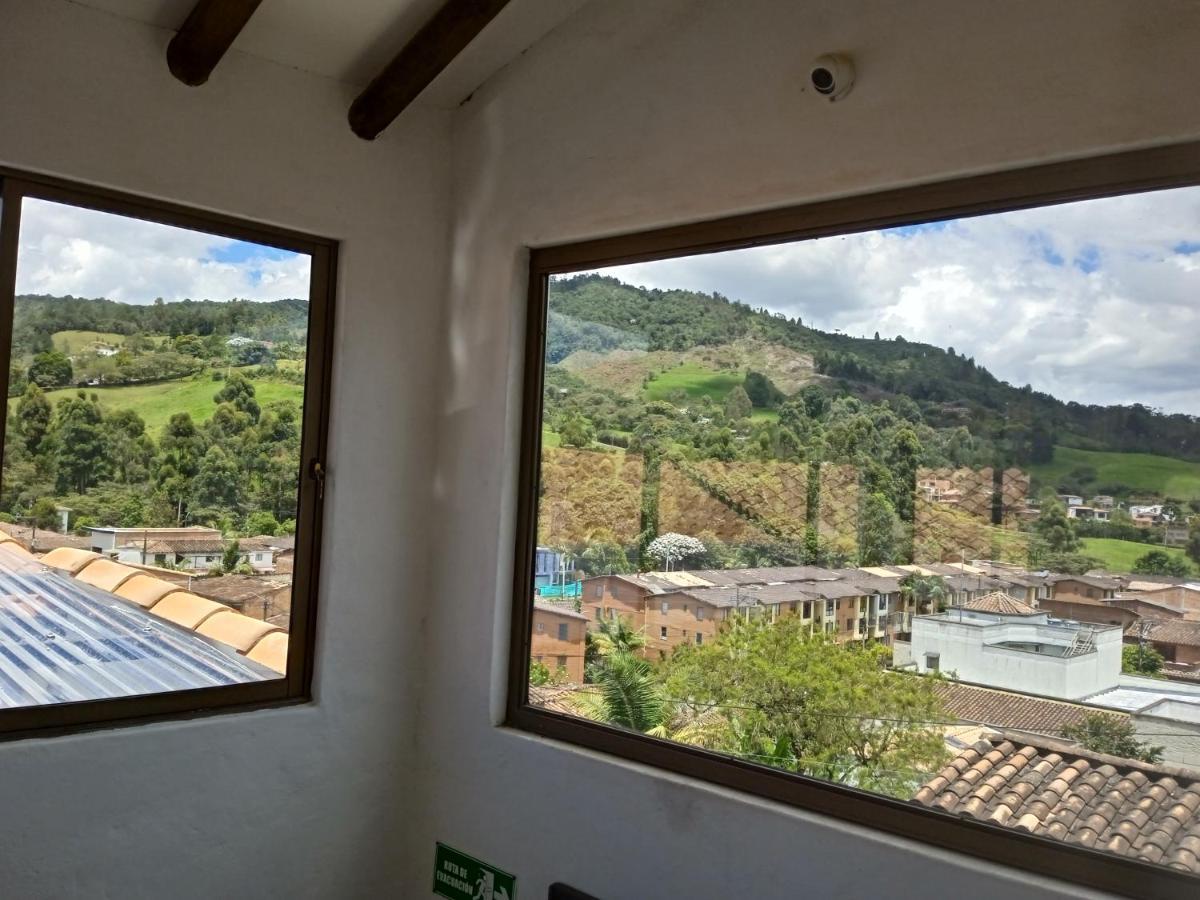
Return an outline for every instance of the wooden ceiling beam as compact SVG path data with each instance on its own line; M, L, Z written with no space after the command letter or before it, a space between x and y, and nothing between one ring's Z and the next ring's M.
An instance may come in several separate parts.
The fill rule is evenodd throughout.
M354 133L367 140L373 140L464 50L507 4L509 0L448 0L408 42L397 55L354 101L349 110L349 122Z
M182 27L169 43L167 51L168 66L173 75L188 86L199 86L206 82L214 69L260 4L262 0L198 0Z

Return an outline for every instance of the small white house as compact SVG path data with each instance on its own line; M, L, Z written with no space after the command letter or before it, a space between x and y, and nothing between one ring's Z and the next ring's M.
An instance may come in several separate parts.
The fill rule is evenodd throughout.
M1062 699L1077 699L1116 687L1121 671L1122 634L1120 627L1088 624L1051 618L1048 612L1035 609L998 591L935 615L915 616L912 621L911 660L918 672L942 671L967 682Z

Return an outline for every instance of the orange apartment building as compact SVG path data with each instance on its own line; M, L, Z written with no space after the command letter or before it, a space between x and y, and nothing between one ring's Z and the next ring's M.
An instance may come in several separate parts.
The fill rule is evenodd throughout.
M533 627L531 646L531 655L533 659L544 664L553 672L564 671L569 682L581 685L584 677L584 663L587 620L585 616L568 606L549 603L539 600L534 602Z

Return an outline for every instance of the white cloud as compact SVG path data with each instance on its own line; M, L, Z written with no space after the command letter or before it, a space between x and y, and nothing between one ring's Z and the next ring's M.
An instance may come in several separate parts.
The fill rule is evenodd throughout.
M1200 414L1200 357L1193 349L1200 317L1200 188L1186 188L957 220L943 225L835 237L805 242L618 267L605 271L625 281L651 287L712 291L803 320L814 327L865 336L898 334L970 355L1005 381L1031 385L1066 400L1094 403L1143 403L1170 411Z
M26 199L23 204L17 278L17 293L104 297L119 302L146 304L161 296L164 300L193 299L229 300L235 298L266 300L308 296L310 257L185 229L34 199Z

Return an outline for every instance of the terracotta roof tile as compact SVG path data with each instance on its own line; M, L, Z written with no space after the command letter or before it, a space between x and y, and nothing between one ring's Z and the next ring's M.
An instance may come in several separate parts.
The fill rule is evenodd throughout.
M1155 642L1200 647L1200 622L1187 620L1174 619L1170 620L1145 618L1130 624L1124 633L1128 637L1138 638L1144 628L1146 639Z
M40 557L42 564L64 571L73 576L92 561L99 558L100 554L93 551L67 547L61 547L52 550Z
M126 581L138 574L138 570L106 558L98 558L92 560L75 574L77 579L109 592L115 592L118 587Z
M144 574L137 574L121 585L114 591L118 596L136 603L143 607L151 609L166 595L179 590L178 585Z
M1165 864L1200 875L1200 774L1097 754L1052 740L1015 744L1001 735L993 735L973 746L969 770L950 764L918 790L912 801L924 805L1124 856ZM961 787L971 785L966 773L975 773L976 788L962 792ZM998 751L1004 762L996 768L990 761ZM995 777L1004 774L1004 782L997 786Z
M218 611L196 627L196 632L231 645L240 652L244 653L257 644L265 635L281 630L267 622L234 612Z
M997 590L967 601L961 607L966 609L1003 615L1024 616L1037 615L1039 611L1033 607L1012 597L1003 591Z
M246 654L248 658L267 666L282 674L286 674L286 669L289 639L287 632L275 631L262 637Z
M1088 715L1097 713L1097 709L1080 704L1039 698L1017 693L947 681L937 681L932 686L947 713L960 720L986 725L996 728L1060 737L1063 727L1081 723ZM1112 718L1127 719L1127 714L1111 712Z
M155 614L187 628L195 630L207 619L218 612L229 611L229 607L223 605L183 590L175 590L162 598L151 610Z

